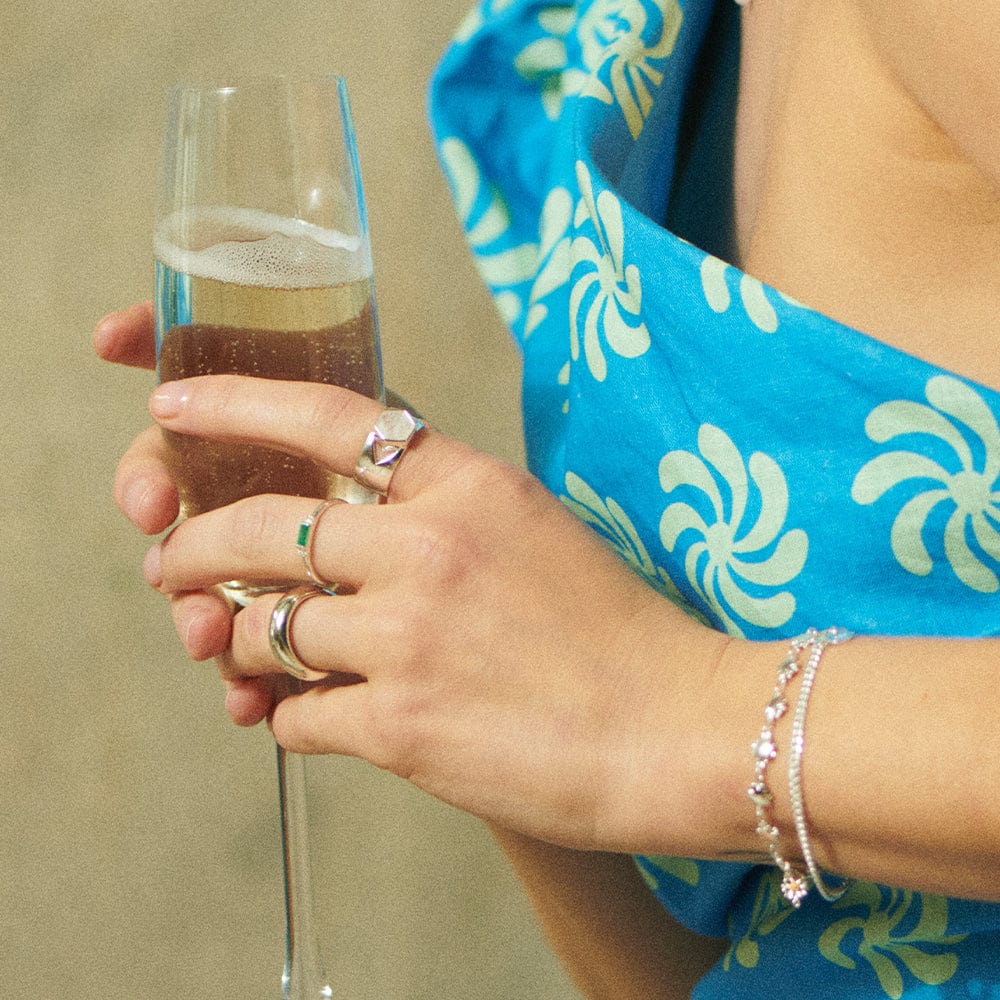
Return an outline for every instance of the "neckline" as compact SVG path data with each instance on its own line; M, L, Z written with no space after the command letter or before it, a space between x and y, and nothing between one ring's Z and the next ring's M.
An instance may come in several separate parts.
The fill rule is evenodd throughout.
M662 222L648 215L640 206L635 210L680 243L688 245L699 254L698 267L706 254L724 262L738 277L758 283L773 301L787 302L810 317L810 321L831 324L842 337L853 338L857 349L870 356L881 352L887 364L897 359L963 380L1000 403L1000 387L991 386L978 377L962 373L879 338L865 330L837 319L808 303L808 297L793 296L744 269L737 252L735 233L735 210L732 167L736 104L738 92L742 10L751 0L710 0L698 9L705 19L694 25L693 51L678 108L680 120L670 192ZM649 120L663 128L665 123L654 115Z

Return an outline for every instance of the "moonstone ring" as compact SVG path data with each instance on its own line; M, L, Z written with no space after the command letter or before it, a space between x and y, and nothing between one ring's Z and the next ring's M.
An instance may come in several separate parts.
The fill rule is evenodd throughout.
M383 497L387 495L393 473L413 438L424 426L423 422L406 410L400 409L386 409L379 417L368 436L357 462L354 477L358 483Z

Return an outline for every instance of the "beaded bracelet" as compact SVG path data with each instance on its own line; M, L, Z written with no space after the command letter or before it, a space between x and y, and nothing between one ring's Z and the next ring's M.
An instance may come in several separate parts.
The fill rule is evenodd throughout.
M801 762L804 743L804 720L813 681L825 648L849 639L852 634L843 629L832 628L821 631L811 628L807 632L791 641L786 655L779 666L775 687L764 713L764 723L758 738L752 745L754 765L754 779L748 789L748 795L754 805L757 821L757 833L767 841L769 853L774 863L782 871L781 892L787 901L798 909L810 890L810 878L823 896L828 890L817 877L819 873L809 844L801 791ZM790 768L790 791L796 828L808 871L801 872L782 854L779 831L770 818L770 807L773 801L773 794L767 782L767 768L778 752L774 737L774 726L788 712L787 685L801 672L800 655L805 648L811 650L804 673L809 682L802 690L796 708L797 727L793 727L793 739L798 734L799 742L794 744ZM794 781L791 768L794 764Z

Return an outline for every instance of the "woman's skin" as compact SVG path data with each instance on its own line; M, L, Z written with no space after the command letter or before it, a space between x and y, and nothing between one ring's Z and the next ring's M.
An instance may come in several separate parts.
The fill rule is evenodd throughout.
M752 0L743 17L742 60L735 157L737 231L743 266L757 277L829 315L897 347L1000 390L1000 352L996 348L1000 286L1000 80L995 64L1000 47L1000 11L995 4L926 0Z
M267 720L279 741L295 751L360 755L488 822L516 868L558 953L587 997L683 997L723 947L681 929L658 907L622 852L756 859L763 849L745 791L751 771L747 747L757 732L785 645L730 640L694 622L646 586L530 476L430 430L417 436L393 478L388 505L332 508L316 535L314 559L321 574L356 587L357 594L308 601L294 618L294 644L305 662L335 673L305 694L281 698L283 675L270 653L266 629L275 598L262 598L234 617L211 587L231 577L303 575L295 532L316 502L288 497L260 497L188 520L151 549L144 568L151 584L170 597L178 633L193 659L219 658L230 716L241 726ZM744 44L735 156L739 264L799 299L904 350L999 389L1000 190L1000 7L930 0L754 0L744 11ZM806 792L816 859L830 872L951 895L1000 900L1000 727L995 706L1000 641L861 638L829 650L810 705ZM380 407L337 388L219 377L160 386L150 402L156 424L174 431L281 446L348 474ZM176 521L178 506L155 425L138 437L118 468L115 499L140 531L157 535ZM97 352L108 360L148 367L153 363L150 308L145 304L105 318L94 333ZM793 829L779 758L773 814L781 831Z

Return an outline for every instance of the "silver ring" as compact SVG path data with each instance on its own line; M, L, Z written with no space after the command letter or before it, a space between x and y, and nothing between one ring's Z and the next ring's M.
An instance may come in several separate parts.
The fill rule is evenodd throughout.
M357 462L354 477L358 483L383 497L387 495L392 475L413 438L426 425L406 409L386 409L379 417L368 436Z
M312 556L312 548L319 521L325 512L332 506L346 501L336 499L324 501L318 505L306 519L299 524L296 546L302 558L306 575L310 582L320 590L334 595L337 591L337 585L321 578L316 572Z
M306 665L295 652L290 635L290 629L293 616L302 603L314 597L326 595L326 591L309 586L301 586L285 594L278 602L272 612L269 630L269 640L271 649L276 659L285 671L300 680L317 680L325 677L327 672L313 670Z

